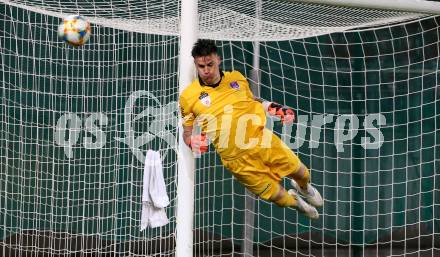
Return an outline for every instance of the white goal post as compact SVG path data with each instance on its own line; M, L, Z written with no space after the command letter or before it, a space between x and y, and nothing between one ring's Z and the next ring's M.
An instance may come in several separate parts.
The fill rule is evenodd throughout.
M192 152L186 145L183 140L183 129L179 129L178 178L177 192L176 233L176 256L193 256L193 219L190 217L194 217L194 181L195 163ZM194 78L194 63L190 53L193 45L197 39L198 25L198 14L197 1L191 0L182 0L181 5L180 47L179 62L179 92L182 92L186 86L190 84Z

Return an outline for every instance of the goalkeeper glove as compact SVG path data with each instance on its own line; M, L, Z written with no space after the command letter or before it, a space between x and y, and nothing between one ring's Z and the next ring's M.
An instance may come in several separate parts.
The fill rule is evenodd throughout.
M189 146L193 152L199 154L204 153L208 151L208 141L205 133L202 133L198 135L193 135L191 136Z
M295 122L296 118L295 112L290 107L284 106L281 105L275 102L268 102L266 101L262 103L268 113L273 116L280 118L281 122L284 124L290 124L294 122Z

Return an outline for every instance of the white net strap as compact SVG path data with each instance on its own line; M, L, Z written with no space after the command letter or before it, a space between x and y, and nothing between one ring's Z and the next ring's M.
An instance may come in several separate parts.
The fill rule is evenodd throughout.
M297 39L349 30L357 28L377 26L421 18L424 14L354 8L276 1L262 2L260 14L256 10L256 1L246 1L234 2L218 0L199 1L200 37L222 40L245 41L275 41ZM173 1L144 1L114 1L110 4L95 1L93 5L69 3L61 4L57 1L37 1L33 0L23 1L18 0L14 1L0 0L0 1L8 4L35 12L62 18L66 15L79 13L95 24L134 32L163 35L179 35L179 1Z

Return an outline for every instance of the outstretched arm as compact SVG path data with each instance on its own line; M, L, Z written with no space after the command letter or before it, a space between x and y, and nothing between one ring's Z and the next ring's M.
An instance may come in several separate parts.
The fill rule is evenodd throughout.
M253 98L254 100L259 102L262 103L266 100L263 99L255 96Z
M271 116L275 116L279 118L280 118L281 122L284 123L288 124L292 123L296 121L296 116L295 112L291 108L287 106L283 106L275 102L270 102L260 98L254 96L254 100L258 101L258 102L262 103L264 110L268 112Z

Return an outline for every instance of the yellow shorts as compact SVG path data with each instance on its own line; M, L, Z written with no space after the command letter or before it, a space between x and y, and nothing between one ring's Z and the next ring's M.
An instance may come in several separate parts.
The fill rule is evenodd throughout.
M301 162L298 158L279 137L270 132L272 135L271 148L264 148L260 146L238 157L231 160L222 160L223 165L233 174L236 179L252 192L257 195L266 200L269 200L273 195L277 193L280 187L280 183L282 178L290 174L294 173L299 169Z

